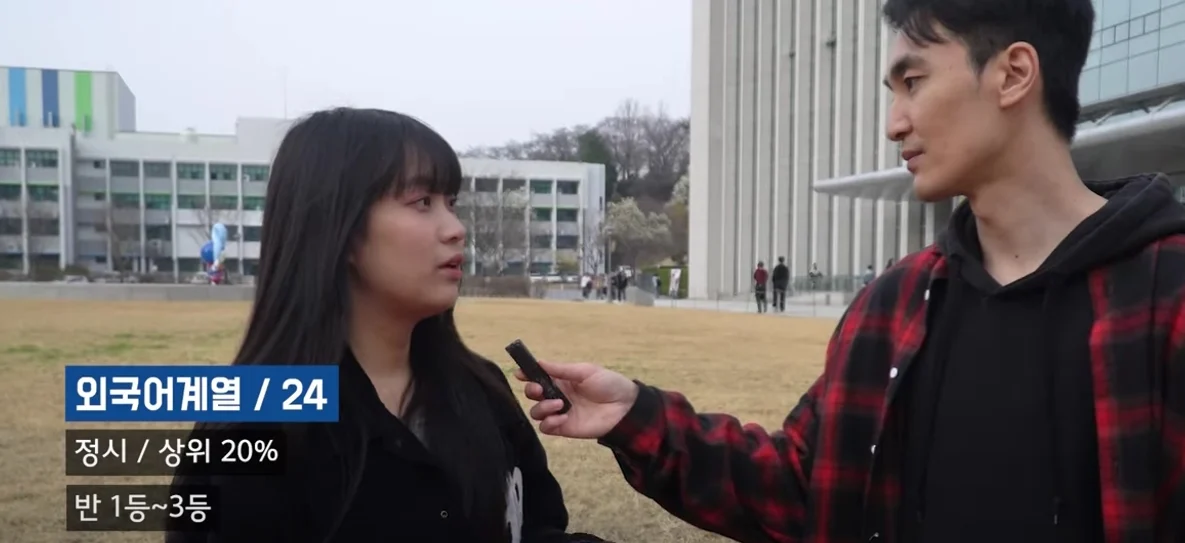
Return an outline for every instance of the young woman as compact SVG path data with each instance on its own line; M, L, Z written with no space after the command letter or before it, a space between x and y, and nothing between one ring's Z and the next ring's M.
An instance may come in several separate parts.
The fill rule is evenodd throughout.
M567 513L560 488L548 469L545 452L499 368L464 346L452 316L459 292L465 232L452 207L463 180L458 157L442 137L417 120L389 111L342 108L315 113L293 126L277 150L267 191L255 303L235 364L340 364L340 423L283 426L288 442L288 467L283 477L208 477L178 472L173 485L212 484L218 487L219 519L214 534L170 532L169 541L338 542L396 541L545 543L602 540L584 534L566 535Z

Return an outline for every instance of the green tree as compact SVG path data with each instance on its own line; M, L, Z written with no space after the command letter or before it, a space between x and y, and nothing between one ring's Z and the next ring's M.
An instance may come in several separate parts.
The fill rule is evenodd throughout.
M616 201L619 197L617 191L618 173L617 168L613 161L612 154L603 137L595 129L589 129L577 137L578 158L582 162L588 163L601 164L605 166L605 184L606 204L610 201Z

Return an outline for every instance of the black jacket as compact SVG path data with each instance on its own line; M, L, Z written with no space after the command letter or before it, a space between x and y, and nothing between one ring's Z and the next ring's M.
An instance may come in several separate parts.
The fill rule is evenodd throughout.
M787 266L783 264L777 264L773 269L771 278L774 288L783 289L788 285L790 277L789 270Z
M342 458L328 445L290 449L285 476L231 477L177 474L173 484L216 484L219 518L216 531L208 533L169 532L166 543L268 543L323 543L327 542L358 543L385 541L439 543L479 541L463 518L458 493L447 474L435 463L432 454L400 420L389 414L372 388L351 386L358 392L371 433L363 473L350 506L331 540L325 538L336 522L342 499ZM518 406L491 405L509 450L514 470L508 474L508 518L521 518L517 539L508 526L507 543L568 543L603 541L587 534L566 535L568 515L560 487L548 469L546 454L531 424ZM330 425L304 425L302 430L288 429L289 442L326 443L323 430ZM342 381L366 377L349 355L342 363ZM510 385L502 371L492 362L489 367L509 389ZM301 439L292 439L295 432L306 432ZM481 451L474 451L474 461L480 461Z

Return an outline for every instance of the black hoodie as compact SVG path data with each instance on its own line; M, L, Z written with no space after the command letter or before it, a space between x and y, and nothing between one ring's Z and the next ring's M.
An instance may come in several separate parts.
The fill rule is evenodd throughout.
M1033 274L1002 287L985 271L974 218L968 205L958 206L938 244L950 263L947 285L931 289L930 333L909 383L907 441L901 540L908 543L1049 542L1093 543L1103 541L1098 457L1089 345L1094 317L1088 290L1087 272L1143 248L1166 235L1185 232L1185 209L1176 201L1164 175L1145 175L1109 182L1087 184L1109 202L1074 229Z

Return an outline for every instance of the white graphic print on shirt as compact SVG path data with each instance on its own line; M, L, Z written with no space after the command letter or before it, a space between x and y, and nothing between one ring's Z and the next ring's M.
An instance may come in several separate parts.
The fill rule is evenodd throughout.
M521 539L521 531L523 523L523 490L522 475L519 468L515 467L512 472L508 477L506 505L506 519L511 538L511 543L520 543Z

